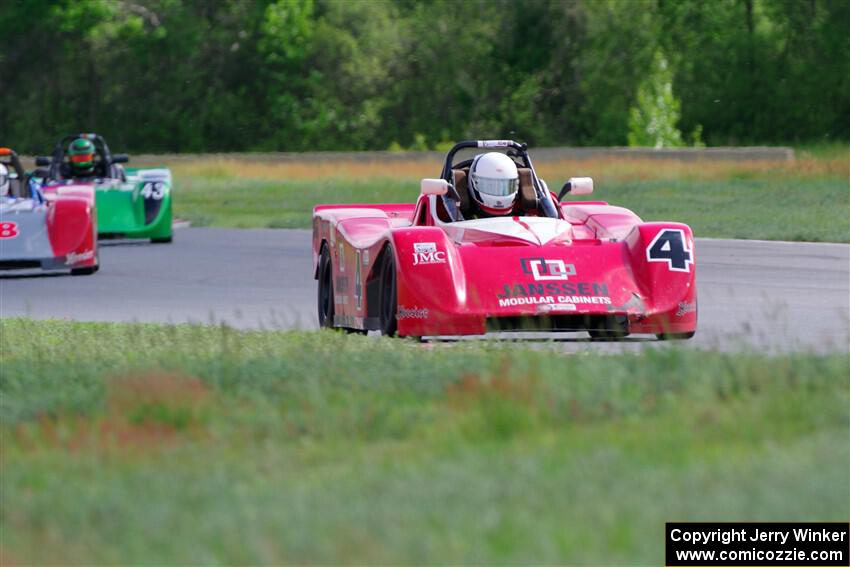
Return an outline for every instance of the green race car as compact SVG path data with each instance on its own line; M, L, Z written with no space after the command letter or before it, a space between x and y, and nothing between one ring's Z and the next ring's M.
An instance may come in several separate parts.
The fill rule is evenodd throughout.
M40 156L36 158L37 171L33 175L46 187L72 183L76 185L91 183L95 190L98 232L99 237L149 239L155 243L167 243L173 240L171 191L173 186L171 172L166 168L124 168L121 164L129 162L127 154L112 154L103 138L96 134L84 133L66 136L56 144L52 156Z

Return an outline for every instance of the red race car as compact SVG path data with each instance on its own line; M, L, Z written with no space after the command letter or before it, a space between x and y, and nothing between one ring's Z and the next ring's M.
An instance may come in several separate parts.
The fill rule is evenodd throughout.
M0 148L0 270L40 268L46 270L70 270L72 275L87 275L95 273L98 269L97 236L94 189L90 186L71 183L46 189L41 188L34 178L26 176L16 153L8 148Z
M600 201L560 201L566 194L589 194L594 190L591 178L571 178L556 197L537 175L525 145L509 140L462 141L449 150L439 179L423 179L417 204L319 205L313 211L314 276L318 281L318 314L320 326L362 331L379 330L385 335L424 337L470 335L510 331L588 332L592 338L615 340L633 333L655 334L659 339L687 339L694 335L697 322L694 239L689 226L670 222L644 222L632 211ZM464 157L472 147L478 154Z

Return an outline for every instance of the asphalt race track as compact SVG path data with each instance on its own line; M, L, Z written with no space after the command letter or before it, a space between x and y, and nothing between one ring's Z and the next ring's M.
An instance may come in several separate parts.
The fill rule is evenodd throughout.
M21 316L96 321L222 323L239 328L316 328L316 284L313 280L309 230L249 230L190 228L177 231L173 245L125 241L101 241L101 270L93 276L82 277L34 272L0 272L0 316L5 317ZM700 319L697 336L686 343L689 347L735 349L743 347L772 350L847 350L850 339L850 245L697 239L697 255ZM590 343L584 333L566 335L565 350L632 349L660 343L637 339L615 344Z

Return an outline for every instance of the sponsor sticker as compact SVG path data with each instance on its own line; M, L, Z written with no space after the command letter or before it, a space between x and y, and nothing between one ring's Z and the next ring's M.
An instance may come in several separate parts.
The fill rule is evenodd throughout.
M548 283L519 283L512 285L505 284L502 291L496 294L501 308L522 305L563 304L580 305L611 305L607 284L584 282L563 282L557 283L552 282Z
M558 303L554 304L546 304L538 305L537 310L538 313L563 312L571 312L577 310L577 306L572 303Z
M369 266L370 262L370 251L367 249L362 251L362 262L363 266Z
M578 304L587 305L610 305L611 301L609 297L589 296L561 296L525 297L513 297L499 300L499 307L508 307L522 305L541 305L545 304L554 305L570 305L570 307L564 307L563 310L576 310Z
M437 248L436 243L432 242L418 242L413 244L414 252L419 253L436 252Z
M414 251L413 252L414 266L418 265L439 264L446 263L446 251L438 250L436 242L418 242L413 244Z
M482 147L486 148L491 147L510 147L511 141L509 140L483 140L479 142L478 147Z
M570 276L576 276L576 267L572 264L568 264L560 259L547 259L543 257L537 257L535 258L521 258L521 265L523 273L529 274L533 276L534 280L539 281L568 280Z
M426 308L411 307L399 306L397 315L397 319L401 320L404 319L427 319L429 316L429 310Z
M70 265L75 264L82 262L91 260L94 256L94 250L89 250L79 253L69 253L66 257L66 265Z
M340 240L338 248L339 252L338 257L339 272L345 272L345 252L344 244Z

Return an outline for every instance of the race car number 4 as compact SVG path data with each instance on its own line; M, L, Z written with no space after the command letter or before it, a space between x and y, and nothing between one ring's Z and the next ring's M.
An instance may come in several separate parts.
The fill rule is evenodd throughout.
M15 238L19 235L17 224L14 222L0 222L0 239Z
M671 271L690 272L693 261L693 250L689 248L683 230L679 229L665 229L658 233L647 248L647 260L650 262L664 262L668 263L668 267Z
M142 196L146 199L161 200L164 196L164 184L161 182L145 182L142 187L141 192Z

